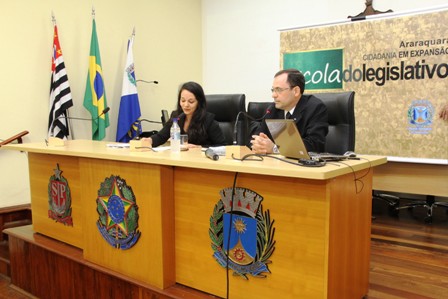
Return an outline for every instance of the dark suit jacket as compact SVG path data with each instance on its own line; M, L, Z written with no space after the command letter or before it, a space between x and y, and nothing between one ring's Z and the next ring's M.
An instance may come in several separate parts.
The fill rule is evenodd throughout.
M226 141L223 133L219 126L218 122L215 119L215 115L211 113L207 112L204 126L206 130L206 136L202 136L197 140L192 139L189 135L189 143L204 146L204 147L225 145ZM172 119L165 124L165 125L156 135L151 136L152 140L152 146L156 147L165 143L170 137L170 131L172 123ZM182 115L178 121L179 125L181 129L181 134L187 134L183 128L185 121L185 115Z
M325 148L326 136L328 132L328 115L326 105L319 99L312 95L302 95L293 113L292 117L294 120L306 147L309 152L324 152ZM270 134L265 122L264 121L258 124L251 124L252 131L252 135L257 135L261 132L267 134L272 141L273 139ZM265 119L285 119L285 111L274 107L270 111L270 113L265 116Z

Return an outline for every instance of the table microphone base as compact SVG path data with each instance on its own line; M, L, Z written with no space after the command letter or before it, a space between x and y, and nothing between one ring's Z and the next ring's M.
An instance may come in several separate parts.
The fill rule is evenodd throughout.
M252 152L247 146L235 145L229 145L231 146L226 146L226 158L229 159L241 159L245 156L249 154L252 154Z
M143 140L139 139L141 140L130 140L129 145L131 153L132 152L136 152L151 151L151 147L149 141L150 140Z
M67 141L60 138L54 137L49 137L48 140L48 146L54 147L61 146L65 146L66 142Z

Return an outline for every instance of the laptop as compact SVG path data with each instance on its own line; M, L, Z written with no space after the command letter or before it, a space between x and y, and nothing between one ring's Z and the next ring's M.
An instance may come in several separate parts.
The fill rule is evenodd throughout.
M339 155L328 153L308 153L301 136L293 119L266 119L266 124L275 143L279 150L280 154L288 158L299 159L313 160L336 161L346 160L348 157L343 155Z

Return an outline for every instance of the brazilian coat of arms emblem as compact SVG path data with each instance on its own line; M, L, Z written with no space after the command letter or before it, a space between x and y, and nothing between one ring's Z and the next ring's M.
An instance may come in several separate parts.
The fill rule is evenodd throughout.
M131 187L126 184L126 181L118 176L111 176L105 179L98 191L97 204L97 210L99 217L97 224L98 229L104 239L113 247L124 250L130 248L136 244L141 234L138 230L138 208L134 194Z
M275 244L274 237L275 229L271 220L269 210L263 213L263 208L261 204L263 197L251 190L244 188L235 188L232 196L232 188L227 188L220 191L221 198L215 206L212 216L210 218L210 225L209 234L212 241L211 246L214 251L213 256L222 267L232 269L235 275L239 275L248 280L248 274L257 277L266 277L266 273L271 273L267 265L272 262L269 260L275 249Z
M59 164L57 164L57 168L53 170L55 174L50 177L48 187L48 202L49 204L48 217L58 222L68 226L73 226L73 220L71 216L72 209L71 206L71 194L68 182L62 175L62 172L59 167Z

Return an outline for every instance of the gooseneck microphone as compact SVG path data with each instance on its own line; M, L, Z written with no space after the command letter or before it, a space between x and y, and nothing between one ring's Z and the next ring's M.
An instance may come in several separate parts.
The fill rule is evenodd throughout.
M96 117L94 118L82 118L78 117L64 116L60 116L54 119L56 120L62 118L72 119L77 120L85 120L92 121L96 120L110 111L110 107L107 107L102 111L103 112Z
M102 112L101 114L94 118L86 118L74 117L63 115L57 117L52 120L50 127L50 132L53 132L54 128L53 129L54 123L56 120L63 118L77 120L81 120L94 121L98 119L103 115L107 114L110 110L110 107L106 107Z
M219 155L215 153L213 149L209 148L205 151L206 158L207 157L212 160L216 161L219 160Z
M238 141L238 129L237 131L240 115L243 115L248 118L254 121L260 121L264 120L265 117L270 114L275 105L276 104L272 104L270 105L269 105L265 112L265 114L261 117L257 119L256 119L250 115L246 112L242 111L240 111L237 115L234 127L234 134L233 144L236 145L237 145Z
M140 80L136 80L136 82L142 82L152 84L158 84L159 82L155 80L151 81L149 81L138 79Z
M137 125L140 129L137 130L137 132L136 136L132 139L136 140L140 140L141 138L141 136L140 136L142 132L141 125L142 122L145 122L157 124L162 124L162 122L160 121L154 121L146 119L140 119L135 122L134 122L132 126L136 123ZM158 131L154 131L152 132L156 132Z
M54 146L61 146L65 145L64 138L58 136L54 133L54 129L55 123L58 120L63 118L67 119L82 120L92 121L92 122L97 120L103 115L108 113L110 109L109 107L106 107L99 115L94 118L89 118L71 117L64 114L57 117L52 120L48 130L48 140L46 139L45 141L47 145ZM73 140L74 139L75 139L74 135L73 131L71 135Z
M144 122L159 124L163 123L160 121L154 121L146 119L141 119L140 118L139 123Z
M185 112L181 112L179 115L175 116L173 116L170 118L171 124L172 126L173 119L177 119L178 122L181 118L183 118L185 114L183 113Z

